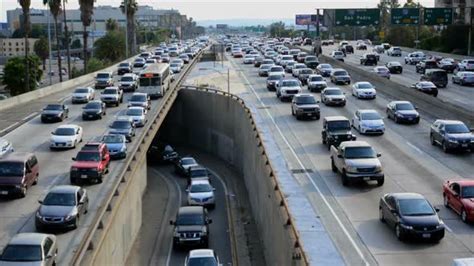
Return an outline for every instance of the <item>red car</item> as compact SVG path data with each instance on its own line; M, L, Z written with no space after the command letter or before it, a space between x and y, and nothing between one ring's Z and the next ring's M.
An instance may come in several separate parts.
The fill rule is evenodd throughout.
M71 184L76 184L82 181L89 181L94 180L98 183L102 183L103 176L108 173L109 169L110 160L110 156L107 148L101 148L101 145L96 146L94 150L94 145L90 145L90 149L87 148L80 151L77 155L73 160L75 161L71 167L70 172L70 180Z
M448 208L450 208L460 215L463 222L467 222L474 221L474 180L467 180L449 181L449 180L443 184L443 191L444 205Z

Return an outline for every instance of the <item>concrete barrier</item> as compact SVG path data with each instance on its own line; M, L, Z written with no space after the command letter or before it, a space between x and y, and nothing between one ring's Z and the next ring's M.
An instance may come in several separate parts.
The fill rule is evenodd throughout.
M471 59L474 57L470 56L462 55L445 53L441 52L427 50L411 48L407 47L400 47L402 50L409 53L417 51L420 51L428 55L442 56L443 57L452 58L459 61L465 59Z
M243 178L247 188L252 210L264 247L266 261L268 265L307 265L308 261L292 216L288 206L286 197L293 197L293 195L283 194L280 182L265 149L267 142L257 128L252 112L244 104L242 100L234 96L226 96L226 93L215 91L208 92L199 90L181 89L178 97L159 132L159 138L169 142L193 147L213 154L233 165Z

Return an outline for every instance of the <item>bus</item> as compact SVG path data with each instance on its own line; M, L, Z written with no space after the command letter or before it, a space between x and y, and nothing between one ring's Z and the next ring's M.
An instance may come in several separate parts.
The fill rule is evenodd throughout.
M155 99L163 96L169 88L171 81L171 75L170 71L169 64L163 63L155 63L147 66L147 68L140 72L139 77L139 84L137 92L147 93L151 98Z

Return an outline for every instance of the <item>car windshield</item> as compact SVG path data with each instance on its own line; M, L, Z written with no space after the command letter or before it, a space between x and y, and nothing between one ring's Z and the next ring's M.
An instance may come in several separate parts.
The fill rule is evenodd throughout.
M193 193L211 192L212 191L212 187L207 183L201 183L199 184L195 184L191 185L190 192Z
M107 135L102 138L102 142L107 143L123 143L124 141L124 137L121 135Z
M377 154L376 153L372 147L346 147L345 150L344 154L344 158L349 159L357 159L372 158L376 158Z
M190 158L184 158L186 159L182 159L181 162L182 165L188 165L197 164L197 163L194 159Z
M337 56L342 55L343 55L343 53L339 51L337 51L333 53L335 54L333 55L339 55Z
M398 202L399 208L401 215L408 216L418 216L433 215L434 211L430 204L424 199L399 199Z
M52 104L48 105L43 109L46 110L62 110L62 105Z
M265 70L267 70L271 68L273 66L271 65L262 65L260 68L260 69Z
M307 62L311 61L312 62L317 61L317 58L314 56L307 56L305 59L305 61L309 61Z
M117 94L117 90L115 89L106 89L101 93L107 95L112 95Z
M143 111L142 109L138 109L134 108L132 109L128 109L126 113L126 115L133 116L139 116L143 115Z
M114 121L111 126L111 128L122 129L128 129L132 127L130 122L128 121Z
M270 70L270 72L283 72L284 71L282 67L272 67Z
M343 95L342 91L340 90L325 90L324 93L326 95Z
M323 77L319 76L314 76L310 78L310 81L314 82L317 81L324 81Z
M122 63L118 66L121 67L127 67L130 65L127 63Z
M381 117L378 113L372 112L368 112L370 113L362 113L361 116L361 120L380 120L381 118Z
M349 74L345 71L335 71L334 74L334 76L346 76Z
M176 63L172 63L171 65L170 63L170 67L180 67L180 64Z
M130 101L143 102L145 102L147 99L148 98L144 95L132 95L132 98L131 96Z
M467 126L463 124L447 124L449 125L445 125L445 130L446 132L451 134L462 133L469 133L470 131L468 127L467 129Z
M436 87L433 83L429 82L423 82L425 83L421 83L421 86L424 88L434 88Z
M287 81L283 81L282 84L283 87L294 87L299 86L299 85L298 81L293 80L289 80Z
M182 214L181 216L180 214L176 222L177 225L203 225L204 223L204 219L203 215L197 214Z
M300 69L300 74L312 74L313 73L311 69L302 69L301 71Z
M349 121L332 121L328 123L328 126L329 130L333 131L338 130L350 130L351 126Z
M461 190L461 197L464 198L474 198L474 186L470 185L472 186L463 186Z
M133 81L133 77L127 76L125 76L121 78L122 83L123 82L126 82Z
M319 67L325 69L330 69L333 67L331 65L327 64L320 64Z
M97 78L100 79L105 79L109 78L109 74L105 73L99 73L98 75L97 73Z
M61 136L71 136L75 135L76 130L74 129L76 128L58 128L54 131L54 135Z
M43 205L50 206L75 206L76 202L74 193L49 193L45 198L43 202Z
M77 89L76 88L75 93L87 93L90 91L88 89L82 88L81 89Z
M37 261L42 261L42 250L40 245L8 245L4 250L0 260L5 261L20 262Z
M388 72L388 69L384 68L376 68L376 71L379 73L384 73Z
M208 173L206 169L192 169L194 170L190 171L190 176L193 177L201 177L208 176Z
M23 176L24 170L24 164L20 162L0 162L0 176L6 177L15 176Z
M84 109L95 109L93 110L101 109L102 105L102 103L96 102L92 102L87 104L84 106Z
M99 162L100 160L100 154L97 152L79 152L76 157L76 160L79 161L86 161Z
M281 78L281 76L279 75L273 75L269 77L268 76L268 80L280 80Z
M196 258L191 258L188 260L188 264L185 266L218 266L218 264L215 258L211 257L198 257Z
M408 103L402 103L400 104L396 104L396 110L413 110L415 109L412 104Z
M143 62L136 62L138 63L134 63L133 67L136 68L141 68L146 64Z
M358 89L371 89L373 88L372 84L368 83L358 83Z
M316 104L316 101L314 97L310 96L306 96L302 97L296 97L295 100L296 104Z

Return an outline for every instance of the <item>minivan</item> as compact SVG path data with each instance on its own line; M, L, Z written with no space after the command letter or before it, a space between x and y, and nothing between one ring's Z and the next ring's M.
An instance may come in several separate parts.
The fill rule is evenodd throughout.
M444 88L447 86L448 82L448 75L446 71L445 70L437 69L426 69L424 74L421 76L421 80L424 81L430 81L438 87Z
M37 184L39 176L39 166L37 158L33 153L18 153L14 152L9 154L0 160L0 196L14 196L25 197L28 188L33 185Z

